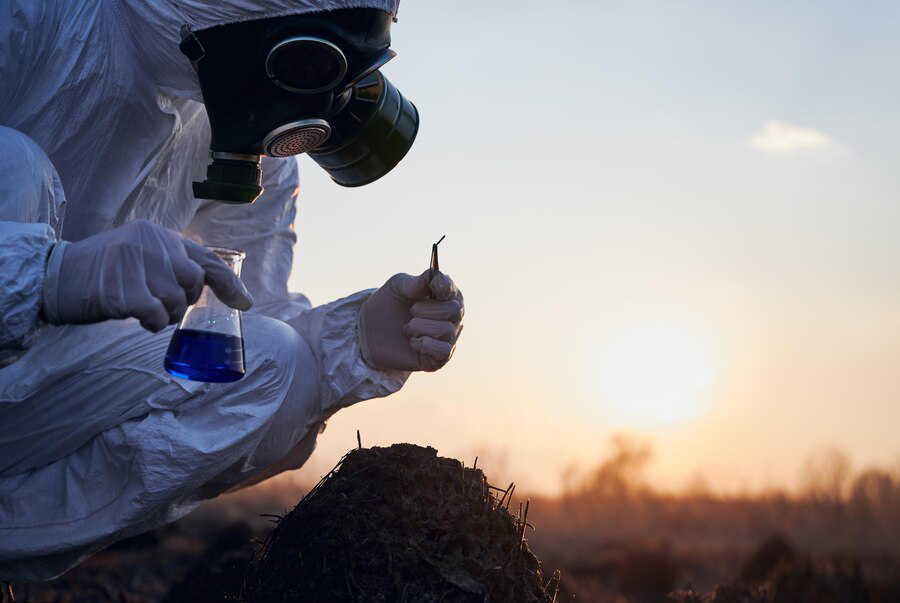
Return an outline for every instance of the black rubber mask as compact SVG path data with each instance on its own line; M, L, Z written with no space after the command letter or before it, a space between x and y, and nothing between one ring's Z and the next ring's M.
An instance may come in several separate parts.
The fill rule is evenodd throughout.
M183 27L181 51L191 59L197 72L211 128L210 158L206 181L193 183L194 197L233 203L251 203L263 192L260 156L284 157L307 153L342 186L360 186L376 180L394 168L410 149L417 132L419 120L417 109L377 70L396 54L389 49L391 16L377 9L350 9L229 24L195 32Z

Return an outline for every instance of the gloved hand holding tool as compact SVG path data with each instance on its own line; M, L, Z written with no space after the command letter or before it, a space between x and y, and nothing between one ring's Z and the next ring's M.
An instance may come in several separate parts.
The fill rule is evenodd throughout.
M464 312L463 296L451 279L439 271L437 252L438 242L433 245L431 267L420 275L396 274L366 300L360 308L358 329L361 354L366 363L376 368L409 371L436 371L450 359L461 331Z
M231 307L246 310L252 305L252 298L240 279L210 250L172 231L144 220L137 220L73 243L61 241L55 245L48 260L43 299L43 315L50 324L82 324L129 317L136 317L143 327L155 332L179 321L189 305L197 301L205 283L210 286L218 298Z

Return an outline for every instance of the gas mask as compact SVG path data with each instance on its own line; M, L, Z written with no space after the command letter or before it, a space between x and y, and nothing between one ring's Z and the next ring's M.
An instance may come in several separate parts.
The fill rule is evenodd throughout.
M183 26L180 49L192 62L197 73L211 128L210 159L205 182L193 182L194 197L233 203L251 203L263 192L260 156L285 157L306 153L340 185L351 187L369 184L394 168L409 150L417 133L419 118L417 110L378 70L397 53L389 49L391 16L377 9L346 9L319 13L272 18L225 25L194 32Z

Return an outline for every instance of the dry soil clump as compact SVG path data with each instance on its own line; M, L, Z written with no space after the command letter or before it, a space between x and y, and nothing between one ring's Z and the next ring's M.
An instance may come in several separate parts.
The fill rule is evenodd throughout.
M390 447L354 450L276 526L248 569L241 598L249 603L266 601L469 602L550 602L555 596L545 583L539 563L524 541L525 520L507 512L510 496L495 497L481 470L464 467L459 461L438 457L434 449L399 443Z

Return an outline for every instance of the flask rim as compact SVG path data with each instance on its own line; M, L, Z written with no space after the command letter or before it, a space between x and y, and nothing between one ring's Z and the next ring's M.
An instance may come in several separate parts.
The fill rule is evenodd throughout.
M246 259L246 254L244 251L236 249L218 246L206 245L205 247L218 255L223 261L236 261Z

